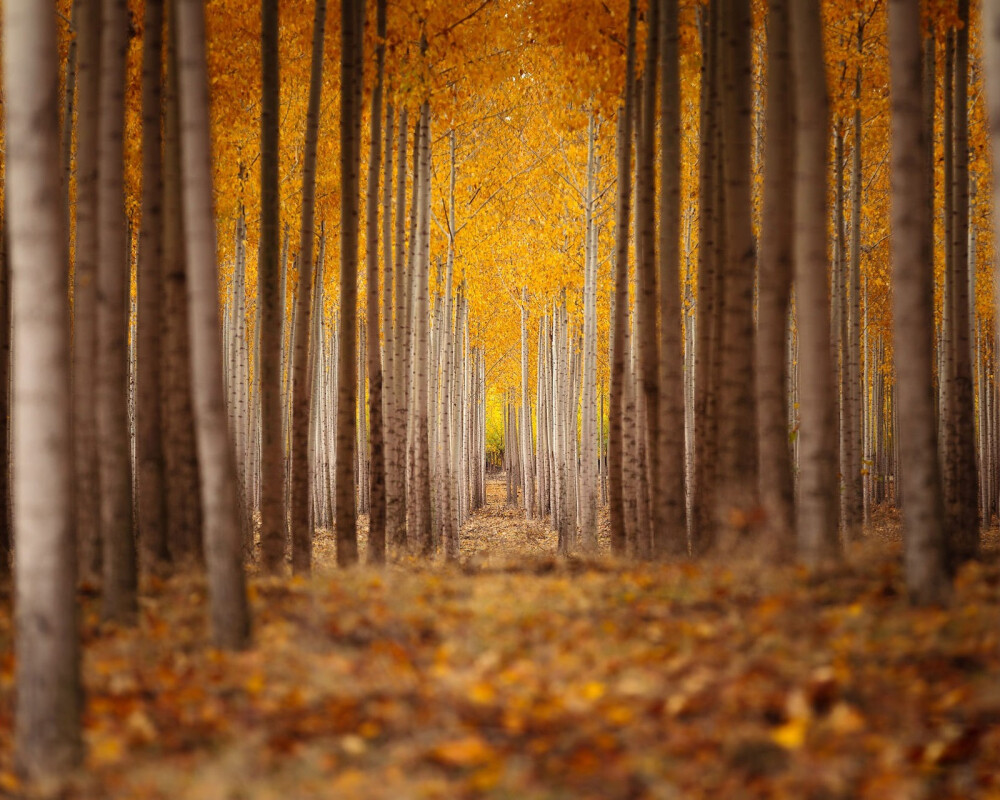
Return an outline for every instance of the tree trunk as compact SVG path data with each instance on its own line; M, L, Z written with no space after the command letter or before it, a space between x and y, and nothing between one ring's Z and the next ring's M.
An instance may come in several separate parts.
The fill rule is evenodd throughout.
M395 316L393 323L393 350L392 407L394 411L391 424L386 427L392 429L387 464L387 537L389 542L397 549L406 545L406 473L409 370L409 331L407 325L409 301L408 275L404 273L405 253L407 148L408 110L404 107L400 110L399 121L396 191L394 268L393 272ZM387 315L386 324L391 320Z
M138 480L138 533L145 560L150 567L161 566L169 557L165 524L167 513L166 505L161 407L161 377L163 370L160 341L162 326L160 307L162 280L162 208L163 192L161 146L161 85L163 0L147 0L144 21L142 114L143 118L142 217L139 242L137 335L138 339L136 425Z
M819 2L796 2L792 7L792 46L795 75L795 211L794 244L796 296L800 342L800 371L801 459L797 522L800 557L809 565L838 555L836 456L836 410L829 338L830 330L827 274L827 153L828 109Z
M81 0L83 4L78 34L79 90L76 173L76 231L73 298L73 423L76 493L76 528L80 554L80 577L91 582L101 574L101 559L96 424L96 394L95 385L97 349L96 331L97 211L97 152L100 70L100 23L99 0Z
M101 58L99 139L98 226L98 332L97 428L99 441L99 471L103 554L102 614L105 620L133 624L137 613L137 571L133 519L128 404L127 345L129 280L124 202L124 162L123 135L125 108L124 101L128 23L126 0L103 0L101 15Z
M298 290L296 296L296 326L294 338L291 489L291 551L293 572L303 573L311 570L313 527L310 511L309 428L312 383L310 371L311 318L314 272L313 254L315 235L314 218L315 214L316 168L326 14L326 0L316 0L314 13L312 55L303 162L302 197L302 218L300 232Z
M891 0L889 7L889 34L891 117L892 244L894 315L897 385L899 393L901 424L908 433L900 444L907 467L903 474L906 502L903 508L906 576L911 599L920 604L942 603L949 593L943 508L935 434L932 379L933 248L929 186L925 173L928 163L926 151L930 144L924 137L921 79L921 51L920 16L913 0Z
M369 563L380 564L385 562L386 526L386 479L384 438L382 350L380 344L378 229L379 172L381 168L382 134L381 130L386 21L386 0L377 0L376 9L378 43L376 47L377 66L375 87L372 94L366 224L367 292L367 367L369 383L370 453L369 482L369 534L367 556Z
M948 424L948 458L954 465L949 469L953 481L951 490L947 495L947 525L950 532L950 553L953 568L976 556L980 545L977 506L977 475L975 457L975 413L971 361L971 307L969 285L969 122L968 97L969 71L969 0L958 0L959 27L955 33L953 187L946 186L946 191L953 191L952 260L953 273L951 307L952 328L950 358L954 362L949 375L952 399Z
M431 495L429 373L430 364L429 297L430 181L431 177L430 148L430 105L426 102L421 105L420 143L417 169L421 172L419 199L417 241L418 250L414 262L414 290L413 305L414 345L412 352L415 380L412 400L414 409L413 466L415 496L411 500L415 505L415 529L412 533L413 543L422 555L430 555L433 550L432 510Z
M758 449L753 372L754 325L753 317L755 250L751 214L751 16L749 0L722 0L724 43L718 57L723 77L722 90L723 171L725 186L725 251L722 305L721 372L717 389L719 401L719 445L718 502L724 523L738 531L748 526L740 521L749 518L757 492Z
M222 375L222 346L219 332L217 252L213 202L208 86L203 3L199 0L180 0L177 10L180 101L183 199L191 340L200 343L192 351L192 377L199 462L201 466L201 498L205 516L204 539L208 575L213 642L219 648L240 649L249 645L250 623L242 561L242 539L240 523L240 497L233 445L227 424Z
M660 359L656 309L657 292L656 223L655 217L656 183L655 163L656 89L659 37L659 2L655 0L649 6L644 64L639 93L639 107L637 114L635 177L635 227L636 257L635 348L637 356L637 407L641 406L642 414L637 419L637 443L646 455L648 468L641 479L646 487L651 479L660 480L660 468L658 463L659 413L659 363ZM666 526L666 493L658 493L655 511L644 503L639 505L640 527L651 535L654 527L660 529Z
M699 243L698 266L697 339L695 343L695 412L693 485L691 491L691 513L690 534L692 554L698 555L709 549L714 541L714 489L717 460L716 420L717 416L715 365L717 358L716 322L720 314L718 249L717 234L722 209L717 201L720 195L717 177L719 173L718 92L718 32L719 0L710 0L707 17L702 14L702 49L704 54L701 69L699 159Z
M790 556L794 522L794 489L791 466L787 406L787 336L792 274L793 169L794 131L792 113L792 78L789 27L789 5L787 0L772 0L769 14L766 113L767 138L764 162L763 215L761 227L758 325L756 346L757 368L756 380L758 425L760 433L760 494L768 532L779 556Z
M58 118L58 60L55 21L51 8L31 3L6 3L3 10L3 64L6 129L6 185L15 326L13 370L13 438L16 557L15 573L16 709L14 740L16 764L30 779L64 775L82 760L80 650L76 598L70 374L70 324L67 305L69 259L61 184Z
M279 291L279 236L280 214L279 177L279 101L278 0L261 0L262 73L261 136L261 211L258 268L257 301L260 308L259 351L262 454L261 452L260 551L262 569L272 574L280 571L284 562L286 517L283 500L285 479L283 433L283 399L281 393L281 340L286 308L278 306L283 293Z
M681 196L680 67L678 8L677 0L661 0L660 39L661 52L660 63L660 210L658 278L661 325L659 342L658 405L658 438L649 445L657 450L651 461L656 466L650 488L653 495L655 528L653 544L656 556L677 557L687 555L687 503L685 487L685 444L684 349L681 337L684 323L681 296L680 231Z
M342 567L358 563L358 550L353 466L356 443L356 417L358 393L357 366L357 297L359 190L363 49L364 0L343 0L341 17L341 110L340 121L341 221L340 314L337 427L337 453L335 487L335 521L337 537L337 562Z
M613 554L620 556L625 555L626 545L624 488L623 483L623 425L628 329L628 278L629 224L631 195L630 176L636 24L637 20L637 0L629 0L628 37L624 105L619 109L617 170L618 182L616 210L614 283L612 325L611 385L609 409L609 448L608 457L611 546Z

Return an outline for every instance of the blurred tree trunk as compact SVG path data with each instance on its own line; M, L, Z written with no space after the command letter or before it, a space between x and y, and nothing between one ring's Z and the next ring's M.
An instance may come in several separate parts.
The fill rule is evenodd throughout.
M787 356L788 322L792 275L792 232L794 171L794 132L792 112L792 77L789 29L789 4L787 0L772 0L769 13L767 53L766 137L764 161L763 218L761 222L758 326L756 345L757 369L756 379L758 425L760 433L760 494L768 531L779 556L788 556L793 552L794 498L787 406L788 361Z
M128 351L127 347L129 278L125 211L123 134L125 111L126 54L128 43L128 12L125 0L103 0L101 12L101 66L99 112L99 133L97 317L98 356L97 395L97 427L99 447L100 520L103 544L102 614L105 620L133 624L137 613L137 569L133 519L128 396Z
M654 553L660 557L687 556L687 503L685 487L685 442L684 349L681 338L683 321L681 294L680 233L681 196L681 143L680 46L677 0L660 0L660 185L659 204L660 210L658 280L661 323L659 343L659 367L658 380L659 404L658 439L650 444L658 451L654 463L659 466L651 485L653 496L655 524L653 535Z
M376 28L378 39L376 47L376 79L371 101L369 166L367 191L366 234L367 284L367 368L369 384L368 398L370 435L369 443L369 532L367 556L369 563L384 564L386 552L386 485L382 353L380 341L378 224L379 178L382 150L382 102L385 54L386 16L386 0L376 0ZM387 182L385 190L388 196L389 186Z
M630 0L629 6L625 93L623 107L619 108L617 173L618 177L616 206L614 280L612 315L612 330L611 385L609 409L609 439L608 462L609 484L609 509L612 553L619 556L625 555L626 544L625 500L623 483L624 449L624 417L629 306L628 265L629 239L629 223L631 203L631 153L637 14L637 0Z
M76 230L73 296L73 421L76 491L76 527L80 556L80 577L90 583L101 574L101 549L99 509L95 382L97 351L96 307L97 235L97 155L100 70L100 0L81 0L80 26L78 31L79 89L76 172Z
M70 372L70 321L67 301L69 260L61 179L58 118L58 56L54 13L42 3L5 3L3 10L3 64L6 129L6 186L12 277L12 302L17 330L13 368L13 436L16 561L15 569L16 707L14 738L15 759L19 769L32 779L57 777L76 767L82 760L80 650L76 598Z
M800 373L801 457L797 525L800 557L810 565L839 554L836 459L837 447L837 424L830 342L830 312L827 272L827 137L829 129L826 81L818 0L803 0L792 5L792 46L795 81L795 210L794 237L795 283L800 343Z
M310 352L316 345L311 340L311 312L315 269L314 265L316 170L326 13L326 0L316 0L314 13L312 55L303 162L302 193L302 216L300 234L298 289L295 299L296 306L294 343L291 469L291 551L293 572L309 572L312 560L313 520L310 513L310 478L309 459L310 402L313 388L310 372Z
M212 634L215 647L238 650L250 644L250 622L242 560L242 534L240 520L240 493L235 461L235 451L227 420L223 379L223 360L219 321L217 249L213 199L208 84L203 0L179 0L177 10L180 103L183 201L191 340L199 343L192 351L192 378L199 462L201 466L201 499L205 515L204 546L208 573Z
M340 566L348 566L358 561L354 467L356 441L358 389L357 364L357 296L360 142L361 138L364 0L343 0L341 18L341 110L340 125L341 215L340 316L338 381L337 446L335 490L335 520L337 539L337 561Z
M285 294L279 290L279 259L280 201L279 190L279 96L278 0L261 0L262 69L261 140L261 209L257 299L260 310L260 388L262 449L261 462L261 522L260 545L261 567L269 573L279 573L284 563L287 516L283 499L285 483L281 343L286 310L280 303Z
M143 41L142 136L142 208L137 275L138 310L137 317L136 459L138 470L137 514L138 534L144 560L149 567L160 568L170 558L166 534L166 506L162 417L161 412L163 361L161 353L162 241L162 206L163 198L161 121L162 99L161 76L162 66L163 0L146 0Z
M933 340L933 232L927 170L929 166L923 116L920 16L915 0L891 0L889 7L889 38L891 115L892 247L896 365L901 424L907 433L900 444L907 469L903 471L905 560L907 584L912 600L922 604L944 603L949 593L944 515L935 431L932 376Z

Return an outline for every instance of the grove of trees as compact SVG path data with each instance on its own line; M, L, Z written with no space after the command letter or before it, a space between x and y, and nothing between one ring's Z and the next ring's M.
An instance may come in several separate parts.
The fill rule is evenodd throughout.
M1000 420L994 263L1000 183L989 153L1000 124L1000 2L959 0L461 0L457 2L278 0L3 0L3 240L0 264L0 386L0 451L0 572L15 583L17 765L31 778L63 774L82 759L78 587L99 592L104 622L136 626L144 578L204 573L213 646L235 652L254 645L247 575L310 574L318 532L333 531L337 566L463 560L462 528L485 503L488 465L504 468L508 504L557 531L559 556L672 561L753 557L823 569L840 562L876 521L901 510L906 587L914 605L948 605L954 576L980 553L981 538L1000 510Z

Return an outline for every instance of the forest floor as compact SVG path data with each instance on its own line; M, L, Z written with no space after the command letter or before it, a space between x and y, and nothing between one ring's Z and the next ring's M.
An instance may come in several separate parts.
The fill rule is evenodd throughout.
M193 800L335 798L753 798L1000 798L1000 569L993 535L983 561L962 569L949 610L910 610L902 588L897 521L884 515L841 567L820 572L750 563L627 564L610 559L555 559L555 535L503 504L501 484L490 484L490 503L463 530L460 567L407 561L382 569L336 570L329 534L321 535L312 579L251 579L256 644L247 652L230 655L207 647L204 581L191 576L144 583L140 626L131 631L98 624L96 598L83 597L86 768L61 787L20 786L11 764L13 673L9 588L0 599L0 796Z

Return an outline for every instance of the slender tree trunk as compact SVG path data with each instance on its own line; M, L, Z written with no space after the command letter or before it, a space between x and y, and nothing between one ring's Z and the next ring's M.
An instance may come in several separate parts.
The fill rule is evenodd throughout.
M394 413L390 427L393 431L387 473L387 539L394 547L400 548L406 545L406 474L409 371L409 331L407 323L409 306L408 275L404 273L405 249L407 150L407 111L404 106L400 111L399 122L396 191L395 241L394 262L395 319L393 323L393 392L392 401Z
M312 382L310 373L311 317L314 276L313 254L315 235L315 206L317 150L322 79L326 12L326 0L316 0L314 13L312 57L303 160L302 217L300 233L298 289L295 300L296 316L294 339L292 434L291 501L291 551L293 572L307 572L311 569L313 528L310 512L309 429Z
M863 27L859 22L858 35L859 65L857 69L854 98L855 104L851 177L851 231L849 267L847 282L848 327L846 345L848 365L849 389L847 396L847 417L851 427L851 437L848 443L848 470L845 475L845 501L846 505L845 534L849 541L861 536L863 520L861 444L862 434L861 416L862 394L860 361L861 341L860 309L862 198L862 158L863 136L861 111L862 87Z
M609 408L609 449L608 456L610 521L612 553L619 556L625 555L626 545L624 488L622 484L624 456L623 443L623 421L626 374L625 362L628 331L628 242L631 195L630 176L636 24L637 20L637 0L629 0L629 7L625 94L623 107L619 109L618 136L618 185L616 211L615 250L615 275L612 320L611 390Z
M356 416L358 395L357 362L357 292L360 144L361 139L364 0L343 0L341 19L341 116L340 120L341 220L340 314L337 433L337 453L335 487L335 512L337 539L337 561L340 566L352 565L358 561L358 550L353 466L356 442Z
M945 187L953 193L952 257L953 273L951 313L952 319L951 353L955 365L948 378L953 386L948 456L953 462L953 492L949 494L947 510L951 557L954 567L977 556L979 544L979 532L977 506L977 475L975 457L975 414L971 360L971 306L969 284L969 121L968 98L969 70L969 0L958 0L959 27L955 35L953 188Z
M532 457L532 433L530 396L528 388L529 370L529 351L527 330L528 316L528 290L522 286L521 299L521 390L520 451L522 455L522 490L526 518L530 520L535 516L535 486Z
M202 559L202 511L200 503L191 500L199 497L200 478L195 434L191 379L191 354L185 261L180 178L180 131L175 4L169 3L167 67L164 102L164 161L163 270L165 311L163 315L166 371L164 390L163 416L166 421L165 458L166 463L167 535L172 561Z
M98 152L99 164L98 201L98 333L97 427L99 442L99 469L103 558L102 613L106 620L132 624L137 612L137 569L133 523L131 465L129 436L127 354L128 306L127 296L129 284L126 229L124 210L124 155L123 144L125 75L128 25L126 0L102 0L100 111Z
M80 554L80 577L90 582L101 574L101 560L96 423L96 394L95 385L97 350L96 328L97 216L97 155L100 71L100 0L80 0L83 4L78 34L79 80L79 100L76 171L76 231L73 298L73 423L76 493L76 528Z
M380 564L385 562L386 528L386 479L383 410L383 389L382 350L380 344L378 224L378 179L381 168L381 130L386 21L386 0L377 0L376 11L378 43L376 47L377 62L375 87L372 96L366 227L367 289L367 362L369 382L370 454L369 483L369 533L367 557L370 563ZM390 192L387 184L385 191Z
M819 2L796 2L792 7L792 47L795 76L795 100L797 132L795 142L795 207L794 250L798 327L801 345L800 368L801 461L797 521L800 557L810 565L838 555L836 457L836 410L829 338L830 311L826 273L827 214L827 155L828 109Z
M717 297L719 267L716 256L719 244L716 240L720 208L716 201L719 195L717 181L719 155L718 150L718 30L719 0L710 0L707 19L702 15L702 57L700 101L699 172L699 243L698 266L697 339L695 345L695 410L694 449L695 457L691 503L690 540L692 553L698 555L709 549L714 539L714 486L717 461L715 365L717 345L714 332L721 299Z
M413 352L415 375L413 404L415 428L413 441L414 455L414 479L415 495L412 499L416 507L416 528L413 534L415 544L422 555L430 555L434 545L431 511L431 479L429 415L430 411L429 392L430 345L429 316L429 283L430 165L430 106L426 101L421 107L421 127L418 168L421 172L417 238L418 250L414 264L414 294L413 315L415 344Z
M212 633L217 648L240 649L250 644L250 620L242 562L242 538L240 524L240 496L232 441L227 424L222 375L222 348L219 325L215 219L213 203L208 84L203 3L199 0L179 0L177 9L180 100L183 200L191 339L200 343L192 352L192 377L199 461L201 465L201 496L205 517L205 552L208 571Z
M792 78L789 30L789 5L787 0L772 0L769 16L766 115L767 134L764 159L763 216L761 228L758 325L756 346L757 368L756 380L758 425L760 432L760 493L767 526L778 555L790 555L794 527L794 493L789 444L786 390L788 380L786 348L792 274L792 232L794 171L794 131L792 113Z
M654 504L654 549L657 556L679 557L687 554L687 505L685 485L685 449L684 350L682 342L683 316L681 297L680 230L681 196L680 70L678 0L661 0L660 39L661 48L660 65L660 212L658 278L661 325L659 343L658 404L658 439L650 441L650 453L656 452L651 490Z
M924 137L922 101L920 16L913 0L889 0L890 91L892 104L891 147L892 202L891 207L896 367L902 425L908 433L900 444L906 464L904 494L905 557L907 585L912 599L919 604L942 603L949 593L943 508L935 435L932 380L933 250L926 149L931 145Z
M597 169L595 115L592 109L588 118L587 148L588 153L585 202L585 260L582 429L581 446L581 545L585 552L597 552L597 498L600 448L597 432L596 396L597 390L597 281L596 234L594 223L595 186ZM541 407L539 402L539 432L542 428L540 419ZM544 516L544 510L540 507L539 514ZM541 473L539 469L539 483L541 486Z
M139 244L138 280L138 323L137 396L138 532L145 559L150 566L161 564L169 558L166 534L166 503L161 408L161 377L162 373L160 304L162 281L162 208L163 192L161 146L161 85L163 0L147 0L145 10L143 52L143 148L142 219Z
M638 419L637 442L645 454L648 468L641 478L646 487L651 478L660 479L658 459L659 419L659 345L656 314L657 292L657 267L655 210L656 166L655 161L656 89L659 37L659 4L657 0L650 4L647 16L647 36L637 115L635 193L636 287L635 318L636 333L634 346L637 354L637 386L641 397L636 400L643 413ZM640 527L651 536L654 527L660 528L666 525L666 494L660 493L656 498L656 508L639 504ZM649 543L643 535L644 546Z
M279 180L279 101L278 0L261 0L262 74L261 151L261 209L257 296L260 309L260 387L262 449L261 460L261 509L260 555L262 568L269 573L279 573L284 563L286 515L283 509L283 496L285 480L283 433L283 398L281 394L281 334L284 324L285 308L278 306L283 293L279 291L279 237L280 215Z
M5 3L3 10L3 51L6 187L12 274L12 300L15 324L13 375L15 554L16 711L14 740L16 764L30 778L58 777L78 765L82 757L80 651L76 593L70 375L70 323L67 303L69 262L65 210L62 204L58 118L58 63L55 17L50 8L31 3Z

